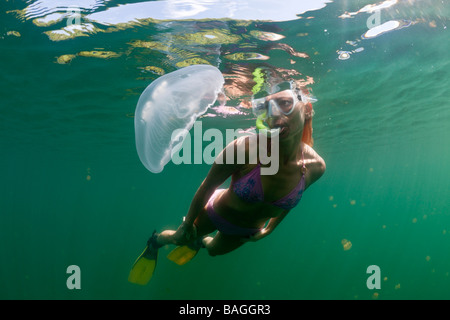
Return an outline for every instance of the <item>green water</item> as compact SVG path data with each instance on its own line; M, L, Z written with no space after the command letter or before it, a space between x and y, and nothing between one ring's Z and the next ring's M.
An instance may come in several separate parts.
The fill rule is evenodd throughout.
M95 24L97 31L54 42L45 32L64 28L65 19L51 26L39 26L33 22L38 16L23 15L10 10L23 10L34 3L11 1L1 4L0 35L0 171L0 299L450 299L450 204L448 199L450 171L450 115L449 4L444 1L401 2L381 12L381 22L393 19L415 21L408 27L387 33L375 38L362 40L369 14L361 13L350 19L337 18L346 11L356 12L370 1L336 1L319 10L304 13L302 19L280 22L232 20L149 21L124 27ZM302 200L270 237L248 244L229 254L211 258L203 251L189 264L179 267L165 258L171 248L162 248L155 275L148 286L140 287L127 282L128 272L152 231L177 227L199 185L209 170L209 165L167 165L161 174L152 174L140 163L135 146L133 114L141 91L158 76L155 70L173 71L181 67L179 63L192 58L201 58L218 67L226 76L230 106L239 106L238 89L253 86L251 71L260 66L274 70L283 77L298 71L297 78L313 77L312 88L319 101L315 105L314 131L315 149L327 162L326 174L306 192ZM204 128L246 128L254 125L254 118L247 114L235 116L202 118ZM381 271L381 290L369 290L366 285L368 265L378 265ZM79 265L81 272L81 290L69 290L66 285L69 265ZM233 60L231 54L249 52L268 56L269 60ZM83 56L82 51L113 51L119 55L108 59ZM253 31L277 33L285 38L274 41L265 41ZM352 53L349 60L339 60L337 50L351 51L363 46L364 51ZM199 37L182 37L186 34L214 33L204 44ZM56 58L66 54L76 55L70 63L58 64ZM153 42L150 47L136 46L136 41ZM126 2L112 1L105 6L112 8ZM106 8L101 7L83 11L83 15ZM305 52L310 58L298 57L297 52ZM146 65L161 68L145 70ZM345 41L356 41L355 47Z

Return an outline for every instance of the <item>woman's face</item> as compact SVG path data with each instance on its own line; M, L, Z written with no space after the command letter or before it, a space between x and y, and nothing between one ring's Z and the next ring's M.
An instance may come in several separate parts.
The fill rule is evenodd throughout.
M302 131L304 126L305 118L305 106L303 102L299 101L291 90L286 90L265 97L269 104L269 110L270 108L269 116L266 122L271 129L280 128L280 133L279 135L280 139L284 139Z

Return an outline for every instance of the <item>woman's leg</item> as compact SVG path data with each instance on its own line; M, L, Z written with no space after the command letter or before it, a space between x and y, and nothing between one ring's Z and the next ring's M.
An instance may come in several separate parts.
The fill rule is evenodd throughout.
M166 230L160 233L157 239L159 245L174 244L179 246L194 242L215 231L217 228L208 215L208 210L212 210L213 210L212 206L208 209L208 204L202 208L194 222L194 226L196 230L196 237L193 239L186 239L182 236L182 232L179 227L177 231L173 230ZM226 254L238 248L244 244L241 236L231 235L225 234L219 231L218 231L214 237L207 237L203 239L203 243L211 256ZM218 189L216 195L223 190Z
M206 248L211 256L222 255L230 252L240 247L245 243L240 236L230 235L224 234L219 231L214 237L206 237L203 239L203 243Z
M199 214L194 222L194 226L196 230L196 237L191 239L187 239L183 235L183 231L180 227L176 230L165 230L159 233L157 240L159 246L171 244L179 246L185 245L191 243L197 239L202 237L216 230L216 228L209 219L207 215L206 208L203 208Z
M197 239L203 238L202 242L205 247L210 255L212 256L225 254L234 250L243 245L244 243L241 236L225 234L219 230L214 237L208 237L202 238L206 235L216 230L217 230L217 226L211 221L209 214L213 215L216 214L212 205L212 203L208 203L199 214L194 223L197 228Z
M159 233L157 238L157 242L159 246L162 246L170 244L175 244L176 241L174 237L176 230L165 230L160 233Z
M167 244L185 245L193 241L217 230L207 215L206 208L204 208L196 219L194 223L197 230L197 238L187 241L179 240L176 235L177 231L173 230L163 230L158 236L157 240L159 245L163 246ZM211 256L222 255L230 252L238 248L244 244L240 236L223 234L219 230L214 237L205 237L203 240L203 244Z

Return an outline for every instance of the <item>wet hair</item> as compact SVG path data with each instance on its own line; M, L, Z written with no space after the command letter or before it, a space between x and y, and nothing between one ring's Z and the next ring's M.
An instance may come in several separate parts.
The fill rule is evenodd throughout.
M306 119L305 120L301 141L306 144L312 147L314 142L312 135L313 135L312 119L314 114L312 103L308 101L309 102L303 102L305 103L306 113L308 115ZM298 90L303 92L305 95L309 95L309 90L305 87L300 87Z
M312 135L313 133L312 121L312 117L311 117L307 119L306 118L305 122L301 141L306 144L312 147L314 142Z

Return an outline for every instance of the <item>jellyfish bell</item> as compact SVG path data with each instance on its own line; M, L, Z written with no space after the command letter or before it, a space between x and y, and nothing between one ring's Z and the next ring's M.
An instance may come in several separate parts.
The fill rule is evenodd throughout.
M180 149L185 138L197 118L206 112L209 107L214 104L225 82L222 74L216 67L209 65L193 65L175 71L162 76L151 83L143 92L138 101L135 113L135 135L137 152L142 163L151 173L159 173L170 160L173 153Z

